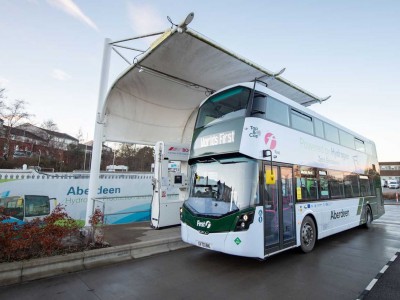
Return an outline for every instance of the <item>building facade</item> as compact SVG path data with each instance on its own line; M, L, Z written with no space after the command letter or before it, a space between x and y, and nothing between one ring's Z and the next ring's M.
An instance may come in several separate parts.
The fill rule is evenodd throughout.
M399 183L400 181L400 162L379 162L381 179L384 180L397 180Z

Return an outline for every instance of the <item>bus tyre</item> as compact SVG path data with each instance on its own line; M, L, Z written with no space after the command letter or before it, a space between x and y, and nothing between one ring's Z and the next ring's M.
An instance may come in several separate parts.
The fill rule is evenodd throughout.
M301 237L300 235L301 241L301 250L305 253L312 251L315 245L316 239L316 226L314 221L310 216L306 216L303 220L301 227Z
M369 228L371 227L372 219L373 221L372 212L370 206L366 205L368 206L366 206L364 212L365 210L365 222L364 227L368 229Z

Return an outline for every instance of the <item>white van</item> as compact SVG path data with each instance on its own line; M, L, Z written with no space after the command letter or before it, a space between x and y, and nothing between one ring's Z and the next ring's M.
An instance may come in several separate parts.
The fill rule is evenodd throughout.
M395 180L388 180L388 188L393 189L391 188L395 189L398 189L399 187L399 183Z

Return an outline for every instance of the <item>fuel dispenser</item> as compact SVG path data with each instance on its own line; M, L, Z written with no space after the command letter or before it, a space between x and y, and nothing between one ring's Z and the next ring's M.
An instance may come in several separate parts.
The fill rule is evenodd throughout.
M151 227L156 229L162 227L176 225L180 224L180 209L187 194L188 184L187 178L189 151L189 145L179 144L166 144L161 141L156 143L155 148L154 179L153 177L153 194L151 206Z

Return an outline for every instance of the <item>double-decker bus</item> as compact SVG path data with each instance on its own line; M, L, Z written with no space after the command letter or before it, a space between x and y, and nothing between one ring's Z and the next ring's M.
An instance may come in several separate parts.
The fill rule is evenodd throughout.
M374 142L273 91L256 81L230 86L215 93L200 105L194 131L189 159L190 175L188 179L189 194L181 209L181 234L183 241L201 247L230 254L263 259L284 250L300 246L302 251L308 252L313 249L318 239L361 225L368 227L371 222L384 214L384 209L378 161Z

